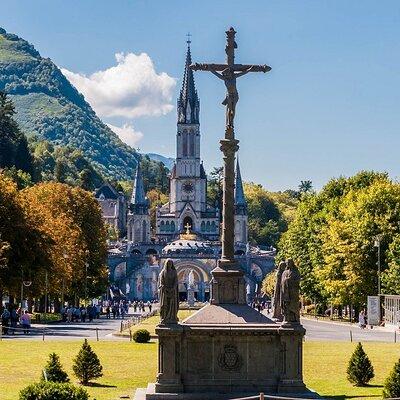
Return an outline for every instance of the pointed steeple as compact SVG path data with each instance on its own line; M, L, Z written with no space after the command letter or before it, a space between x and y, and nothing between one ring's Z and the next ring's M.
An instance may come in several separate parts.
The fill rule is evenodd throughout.
M138 162L133 183L133 187L131 199L131 210L137 213L139 212L139 209L143 209L144 212L146 212L146 207L148 207L148 201L145 195L143 180L140 163L138 160Z
M243 186L240 169L239 162L239 158L237 158L236 167L235 193L235 204L236 214L246 213L247 211L247 203L245 198Z
M186 58L184 74L182 87L177 103L178 123L183 124L199 124L199 110L200 104L194 80L193 71L188 67L192 64L190 44L191 42L189 38L186 43L188 44Z

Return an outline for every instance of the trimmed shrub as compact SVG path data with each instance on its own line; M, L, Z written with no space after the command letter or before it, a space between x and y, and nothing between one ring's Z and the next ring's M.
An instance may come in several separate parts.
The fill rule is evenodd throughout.
M73 370L75 375L80 381L83 385L87 385L91 380L99 378L103 375L102 371L102 367L99 359L95 352L91 348L86 338L78 354L74 360Z
M371 363L360 342L359 342L349 361L347 372L347 376L348 380L356 386L363 386L367 384L374 376L374 372L373 367Z
M138 343L146 343L150 341L150 334L148 330L144 329L140 329L133 333L133 340Z
M70 383L48 382L42 382L29 385L20 391L19 400L88 400L89 396L85 389L75 386Z
M383 397L384 398L393 398L400 397L400 358L395 364L392 370L389 375L386 379L384 384Z
M46 365L42 374L42 380L45 380L53 382L65 383L69 381L68 374L64 371L60 362L59 357L56 353L52 353L49 355L49 359Z

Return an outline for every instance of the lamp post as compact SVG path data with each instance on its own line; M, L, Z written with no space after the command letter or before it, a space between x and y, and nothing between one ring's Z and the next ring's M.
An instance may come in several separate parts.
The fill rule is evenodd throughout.
M88 270L89 263L86 262L85 265L85 273L86 271L85 276L85 308L87 305L87 288Z
M65 270L63 276L62 281L62 287L61 302L61 306L64 307L65 301L64 297L65 289ZM67 263L68 255L65 251L63 255L65 262L65 266L67 266ZM67 268L64 269L66 270Z
M381 243L383 236L382 234L375 236L374 245L374 247L377 248L377 253L378 251L377 258L378 258L377 263L378 269L377 273L378 283L378 296L380 296L381 292Z

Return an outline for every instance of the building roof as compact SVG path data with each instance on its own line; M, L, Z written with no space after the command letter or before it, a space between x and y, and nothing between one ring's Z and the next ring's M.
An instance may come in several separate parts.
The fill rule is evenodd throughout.
M236 170L235 193L235 205L240 206L245 206L247 205L246 200L244 194L243 186L240 169L239 163L239 159L237 157Z
M133 187L131 199L131 204L136 205L147 205L148 203L147 199L145 195L143 180L140 164L139 162L138 162L133 183Z
M192 63L190 47L190 40L186 43L188 43L186 58L184 74L182 87L177 103L178 123L195 124L199 124L199 113L200 103L194 81L193 71L189 68Z
M105 200L106 199L112 199L116 200L117 199L121 196L117 191L112 185L108 183L104 183L101 187L96 190L95 195L95 199L99 199L101 195L103 195Z

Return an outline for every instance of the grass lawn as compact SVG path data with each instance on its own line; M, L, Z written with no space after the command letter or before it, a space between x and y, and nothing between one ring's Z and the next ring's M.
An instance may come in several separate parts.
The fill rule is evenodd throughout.
M319 392L322 396L341 399L349 398L372 399L381 397L383 381L396 360L400 357L400 344L370 343L365 343L364 347L374 366L376 376L369 387L361 388L353 387L346 379L346 370L347 362L356 344L343 342L310 342L304 343L304 376L307 386ZM146 387L148 382L154 382L157 365L157 343L141 344L126 341L107 341L101 342L89 341L98 355L104 368L104 376L96 382L99 386L87 388L93 399L102 400L109 400L118 399L120 395L127 394L132 395L135 387ZM17 400L19 390L28 384L37 380L50 352L55 352L60 355L61 361L73 381L76 381L72 374L72 360L78 351L82 342L69 340L64 341L10 340L3 340L0 344L0 400Z
M145 329L149 331L151 336L156 336L155 329L155 328L160 321L160 317L159 315L155 315L155 316L150 317L142 321L140 324L134 325L130 328L132 334L136 331L140 329ZM179 309L178 314L179 321L182 321L195 312L197 310L180 310ZM120 334L124 336L129 336L129 329L123 330Z

